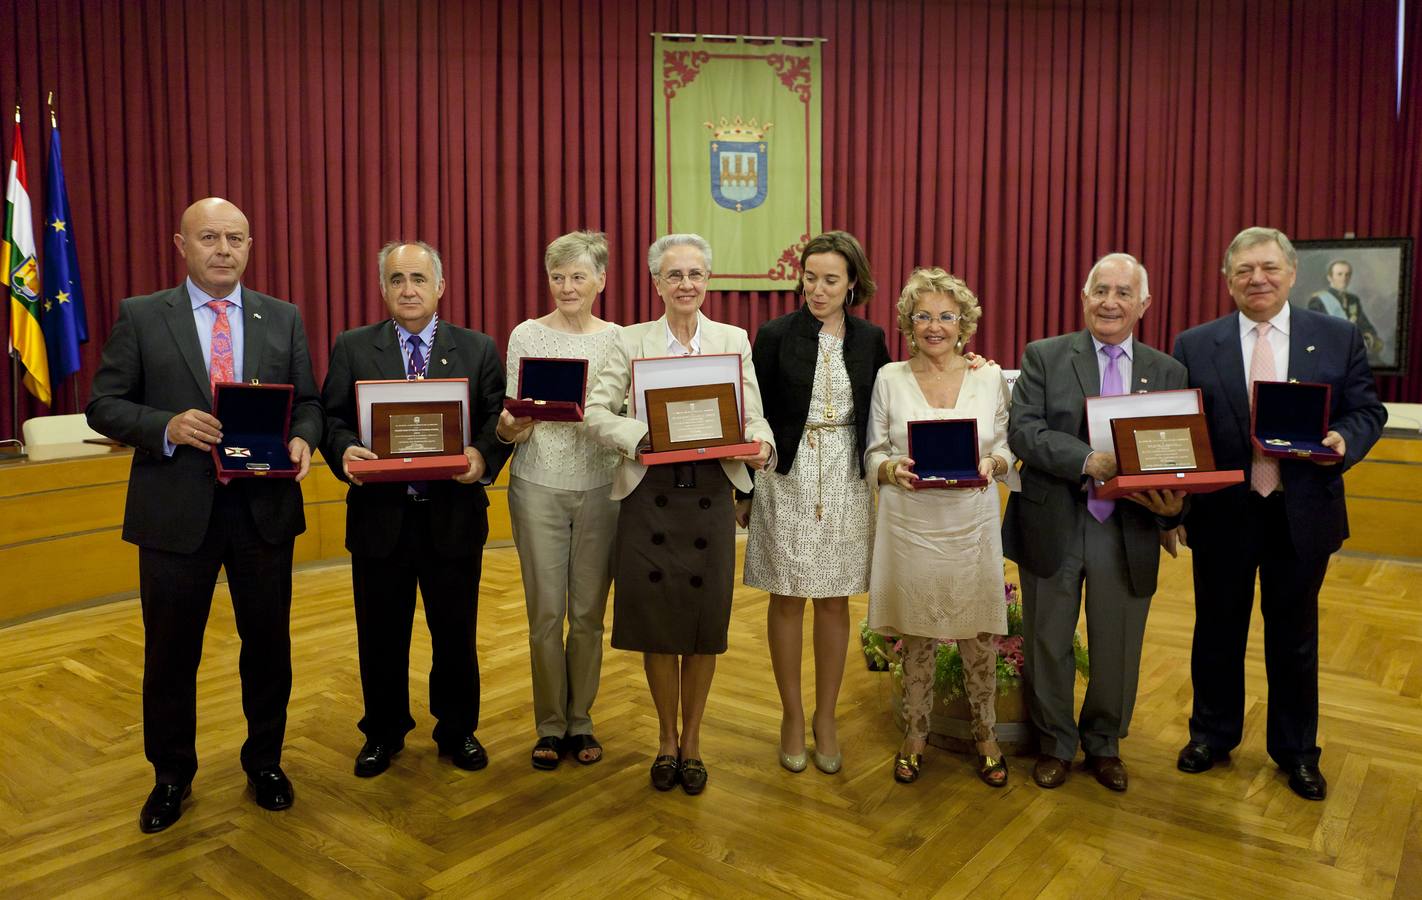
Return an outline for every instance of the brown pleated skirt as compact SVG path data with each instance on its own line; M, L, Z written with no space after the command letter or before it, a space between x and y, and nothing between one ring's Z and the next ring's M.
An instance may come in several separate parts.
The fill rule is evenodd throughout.
M671 654L720 654L726 651L734 576L735 545L734 502L732 487L718 462L651 466L635 491L621 501L615 557L615 582L612 647L623 650Z

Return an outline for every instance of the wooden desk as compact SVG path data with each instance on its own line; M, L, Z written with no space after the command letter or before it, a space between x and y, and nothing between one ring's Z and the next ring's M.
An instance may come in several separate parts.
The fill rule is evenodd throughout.
M1363 460L1344 475L1351 537L1343 544L1343 550L1413 560L1422 559L1422 438L1415 433L1389 429Z
M120 539L132 449L88 444L67 444L36 448L26 460L0 462L0 624L101 599L134 595L138 591L137 548ZM307 530L295 541L295 561L299 563L344 558L346 485L333 476L318 453L303 487ZM507 544L512 539L507 506L507 475L503 472L495 486L489 489L490 544Z

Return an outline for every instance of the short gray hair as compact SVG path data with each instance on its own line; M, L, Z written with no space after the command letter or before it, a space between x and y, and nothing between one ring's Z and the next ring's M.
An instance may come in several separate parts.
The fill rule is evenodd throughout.
M1148 299L1150 295L1147 270L1135 257L1130 254L1122 252L1109 253L1097 260L1089 272L1083 290L1083 294L1090 295L1094 286L1100 267L1105 264L1115 262L1124 262L1130 265L1134 276L1139 281L1141 299Z
M691 246L699 250L703 256L708 273L712 267L712 250L708 241L699 235L692 233L667 234L659 238L650 246L648 253L648 264L650 273L654 276L659 275L661 259L668 250L675 246Z
M551 274L553 269L579 261L587 261L599 275L605 273L609 259L609 246L605 233L586 230L579 230L561 236L550 242L545 251L545 272Z
M1226 250L1221 271L1228 278L1233 257L1240 252L1265 243L1275 242L1285 256L1290 268L1297 270L1298 260L1297 253L1289 239L1281 230L1258 226L1251 226L1238 233L1231 242Z
M419 240L413 241L392 241L384 245L378 252L377 260L380 279L382 286L386 279L386 267L388 258L395 250L408 246L416 247L426 252L432 260L434 280L437 285L443 280L442 260L438 251L426 242Z

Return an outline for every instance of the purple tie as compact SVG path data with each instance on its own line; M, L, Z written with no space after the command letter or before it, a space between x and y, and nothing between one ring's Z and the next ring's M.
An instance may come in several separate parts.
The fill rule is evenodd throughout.
M1102 346L1101 351L1107 354L1108 360L1102 378L1100 396L1113 396L1125 393L1118 360L1125 350L1119 345L1107 345ZM1110 517L1116 502L1110 499L1098 499L1095 495L1095 483L1092 479L1088 485L1088 510L1098 521L1103 523Z
M424 374L425 368L425 359L421 352L422 338L417 335L411 335L408 341L409 357L407 376L408 380L415 380ZM421 480L408 483L407 492L418 499L425 494L429 483Z

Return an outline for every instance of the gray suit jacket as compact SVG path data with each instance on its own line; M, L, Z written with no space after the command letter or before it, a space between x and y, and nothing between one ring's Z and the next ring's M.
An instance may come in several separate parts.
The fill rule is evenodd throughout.
M585 419L591 438L623 455L613 483L612 499L619 500L631 494L645 475L646 467L636 461L638 444L647 433L647 426L634 417L619 415L625 404L631 380L631 360L639 358L654 358L667 356L666 325L664 316L657 320L623 328L619 344L600 373L588 401ZM774 435L762 412L762 402L747 332L738 327L715 322L698 313L702 354L739 353L742 359L744 434L747 440L762 440L774 447ZM721 458L721 465L731 483L743 492L749 492L753 485L745 463Z
M214 495L215 473L211 455L189 446L178 446L171 458L163 454L164 435L170 418L190 408L212 410L211 387L186 287L182 285L150 295L124 299L93 381L87 416L92 429L135 447L128 488L122 537L143 547L180 553L195 552L206 535ZM295 386L289 436L302 438L315 450L322 435L323 415L312 374L308 348L300 314L295 305L242 288L244 343L242 374L245 380ZM290 539L305 530L301 488L293 480L252 478L232 482L247 498L258 532L271 544Z
M1009 446L1023 462L1021 491L1011 493L1003 525L1004 555L1035 576L1047 579L1062 566L1064 540L1079 520L1077 507L1086 503L1082 470L1090 451L1084 405L1086 398L1100 394L1100 369L1088 330L1029 343L1022 360L1021 373L1014 386L1009 426ZM1116 505L1115 514L1120 517L1131 586L1136 597L1155 593L1160 551L1157 532L1162 523L1141 505L1124 500ZM1136 340L1132 356L1132 392L1186 388L1187 372L1178 361Z

